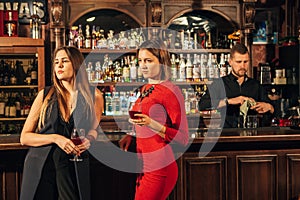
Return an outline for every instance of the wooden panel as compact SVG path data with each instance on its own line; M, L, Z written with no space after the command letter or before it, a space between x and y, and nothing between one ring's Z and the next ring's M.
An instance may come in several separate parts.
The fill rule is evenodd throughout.
M191 157L184 158L184 176L183 174L184 182L184 186L185 190L184 193L185 199L194 200L201 199L218 200L227 199L227 195L226 193L227 187L226 183L227 175L227 156L218 156L216 157L206 157L202 158L196 157L191 158Z
M295 198L296 196L300 195L300 178L299 174L300 170L300 154L287 154L287 199Z
M277 174L278 172L277 155L251 155L247 156L236 156L237 172L237 185L238 199L241 200L266 199L272 200L276 200L278 195L277 192L278 185Z

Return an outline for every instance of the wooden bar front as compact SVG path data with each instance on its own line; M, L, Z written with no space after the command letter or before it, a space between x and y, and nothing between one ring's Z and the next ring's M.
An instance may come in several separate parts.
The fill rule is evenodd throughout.
M297 175L300 170L300 131L287 128L260 128L256 130L227 129L222 131L219 138L220 131L204 132L190 131L191 135L196 138L192 139L188 150L178 159L179 171L179 175L177 184L169 199L184 200L201 199L218 200L222 199L235 200L261 199L284 200L288 200L296 198L300 192L300 176ZM103 164L96 159L91 158L92 199L129 200L134 198L134 194L135 180L136 174L123 172L111 168ZM2 177L0 182L1 188L0 198L4 200L9 199L17 199L20 191L20 185L22 177L22 169L25 156L28 148L20 145L18 135L12 135L8 136L0 136L0 172ZM110 151L107 142L97 141L96 145L100 145L103 150ZM213 145L212 151L208 152L201 150L201 156L199 156L199 148L208 148ZM116 145L119 135L110 138ZM174 151L180 154L180 148L174 144Z

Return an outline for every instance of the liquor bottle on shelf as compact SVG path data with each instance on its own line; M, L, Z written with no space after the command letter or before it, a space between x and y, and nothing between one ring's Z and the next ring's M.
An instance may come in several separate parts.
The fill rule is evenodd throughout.
M21 98L19 93L15 93L15 99L16 113L16 117L21 117Z
M183 56L183 54L180 54L179 69L179 75L178 79L179 77L178 81L185 81L186 79L186 67L185 60Z
M26 74L23 67L22 62L23 61L16 60L16 70L17 84L19 85L23 85L26 77Z
M124 60L123 73L123 77L122 82L130 82L130 68L128 64L129 58L129 57L124 56Z
M7 10L5 11L4 22L4 35L7 36L11 37L14 36L18 36L18 12L16 11L11 10Z
M193 81L198 82L200 81L200 67L199 69L200 60L199 62L200 55L196 54L194 54L193 67L193 73L192 71L193 75Z
M136 61L135 56L131 56L130 67L130 82L136 82L137 80L137 72Z
M92 30L91 46L92 49L96 49L97 47L97 33L95 27L95 25L93 25Z
M5 98L5 93L2 91L0 94L0 117L4 117L5 115L5 103L6 105Z
M11 61L10 64L10 85L16 85L17 83L16 71L13 61Z
M120 101L121 109L120 107L122 115L124 115L128 114L128 96L127 96L125 91L121 91L120 94Z
M177 79L177 74L178 74L177 70L176 61L175 54L172 54L171 57L171 79L172 81L176 81Z
M186 64L186 81L188 82L192 82L193 80L193 66L191 60L190 54L187 54L186 62L185 66Z
M1 60L0 63L0 84L3 85L4 71L4 60Z
M112 93L108 92L106 93L105 94L105 115L112 115L112 99L111 94Z
M14 118L16 117L16 110L15 97L15 93L11 93L9 101L9 117Z
M220 71L220 77L223 77L227 75L227 67L225 62L224 53L221 53L219 65Z
M91 40L90 31L90 27L87 23L85 31L86 32L85 37L85 48L90 49L92 48Z
M78 35L76 39L77 43L77 48L80 49L84 48L84 41L85 41L82 29L82 25L80 24L78 27Z
M29 65L27 69L26 75L25 82L27 85L31 85L31 78L32 76L31 75L32 65Z
M38 74L38 65L37 61L38 63L37 59L33 59L32 63L31 64L32 66L30 74L31 76L31 85L37 85L38 83L38 76L37 78Z
M3 78L3 85L6 86L10 84L10 73L9 66L7 62L4 62Z
M207 69L207 61L206 56L205 54L201 54L200 69L200 78L203 82L206 78L207 80L207 74L208 70Z

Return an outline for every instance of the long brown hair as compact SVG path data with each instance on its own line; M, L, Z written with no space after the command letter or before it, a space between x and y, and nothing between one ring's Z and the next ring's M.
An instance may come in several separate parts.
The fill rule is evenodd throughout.
M82 95L85 101L85 106L83 112L92 114L93 117L95 113L93 107L94 105L94 101L90 92L90 88L83 56L77 48L73 46L63 46L56 49L53 54L54 59L59 51L65 51L69 59L72 64L74 73L73 74L74 86ZM59 79L58 79L54 70L52 70L52 77L54 90L61 112L65 113L65 115L68 119L70 116L70 111L68 108L68 100L67 98L70 94ZM46 111L47 107L50 107L56 99L52 99L50 102L47 101L51 98L47 95L43 103L41 110L40 119L41 123L39 123L39 130L44 123ZM54 68L54 61L52 67Z
M141 44L137 51L137 57L141 49L146 49L156 57L158 58L159 62L161 65L161 80L169 80L171 77L171 73L170 69L171 65L170 55L163 41L159 39L151 39L153 40L148 40Z

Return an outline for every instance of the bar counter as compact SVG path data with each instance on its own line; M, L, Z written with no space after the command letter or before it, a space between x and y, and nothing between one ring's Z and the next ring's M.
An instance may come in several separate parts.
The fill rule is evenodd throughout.
M202 199L218 200L225 199L231 200L240 199L246 200L255 199L289 200L297 197L300 192L300 177L298 174L300 170L300 130L296 130L288 128L270 127L265 127L252 130L240 129L208 130L210 131L190 129L191 140L190 146L184 153L174 144L174 151L182 156L177 160L179 168L179 173L177 185L169 198L173 200ZM91 162L92 199L108 199L112 200L117 199L128 200L133 199L136 174L117 171L101 163L92 157ZM18 199L22 174L23 163L28 147L22 146L19 142L19 135L0 135L0 162L2 179L1 180L1 199ZM108 137L116 146L118 140L122 135L114 133L108 133ZM95 144L105 147L107 143L100 138ZM130 147L134 151L134 144ZM206 144L209 148L203 148ZM211 148L208 152L204 151Z

